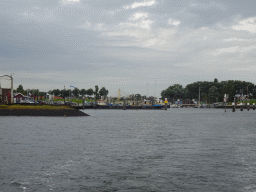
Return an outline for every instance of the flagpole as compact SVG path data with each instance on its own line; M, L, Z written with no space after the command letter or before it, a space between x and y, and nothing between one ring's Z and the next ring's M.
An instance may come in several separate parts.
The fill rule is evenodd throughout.
M70 101L71 94L70 93L70 88L69 91L69 103ZM73 87L74 88L76 86L70 86L68 87Z

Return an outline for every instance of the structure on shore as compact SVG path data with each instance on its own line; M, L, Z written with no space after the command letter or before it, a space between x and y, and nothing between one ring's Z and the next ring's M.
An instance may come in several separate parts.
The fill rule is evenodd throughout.
M0 75L0 103L10 104L13 103L13 78L12 76L4 75Z

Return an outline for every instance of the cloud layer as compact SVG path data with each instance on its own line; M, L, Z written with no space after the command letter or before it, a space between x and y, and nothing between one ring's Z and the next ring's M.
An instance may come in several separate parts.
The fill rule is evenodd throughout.
M142 0L138 1L128 0L124 3L113 0L106 1L76 0L33 1L25 0L4 0L0 9L0 23L1 27L0 34L0 66L4 74L15 73L15 86L22 84L48 90L54 85L55 88L61 88L65 85L74 84L80 88L92 88L96 85L109 87L110 94L114 95L119 88L131 93L139 91L146 95L146 86L149 82L149 93L153 95L156 81L158 94L168 86L178 82L184 85L192 82L202 80L212 81L215 77L221 80L233 79L250 81L256 83L255 73L256 29L256 16L255 12L256 4L253 0L249 1L245 4L239 1L235 1L231 4L227 2L218 0L209 3L201 1L189 0L160 0ZM33 79L33 86L29 78Z

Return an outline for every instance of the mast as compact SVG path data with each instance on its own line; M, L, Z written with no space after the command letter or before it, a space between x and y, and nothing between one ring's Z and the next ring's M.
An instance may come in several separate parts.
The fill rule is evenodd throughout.
M156 97L156 79L155 82L155 88L154 97Z
M200 104L200 85L199 87L199 106Z
M147 98L148 96L148 81L147 83Z

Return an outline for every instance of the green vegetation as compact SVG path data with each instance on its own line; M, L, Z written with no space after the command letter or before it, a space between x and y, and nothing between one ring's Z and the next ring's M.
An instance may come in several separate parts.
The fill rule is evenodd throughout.
M229 94L229 99L228 97L229 102L234 100L234 96L238 100L242 100L241 95L247 95L247 90L248 92L248 98L251 99L256 97L256 85L250 82L240 81L236 80L232 80L217 82L219 81L215 78L213 82L204 81L200 81L189 84L184 88L180 84L176 84L172 86L170 86L166 89L161 92L162 99L163 98L167 98L172 101L172 100L183 99L183 100L188 99L192 100L193 99L198 99L199 97L199 89L200 91L200 100L202 101L206 101L210 103L212 102L223 101L224 94Z
M99 93L101 97L102 95L104 100L106 98L108 94L108 89L107 91L105 87L102 87L99 92Z
M256 99L251 100L247 101L248 102L251 104L255 103L256 105ZM241 101L236 102L239 103L243 103ZM245 104L246 103L245 99L243 102Z
M204 81L199 81L186 85L186 87L182 87L182 85L178 84L171 85L166 89L161 92L162 99L168 98L169 101L176 101L177 99L186 100L199 99L199 92L200 94L200 102L211 103L216 102L223 101L224 94L229 95L228 102L232 102L236 96L236 101L240 101L246 97L241 97L247 95L247 98L250 99L256 98L256 85L250 82L241 81L237 80L233 80L221 81L220 83L216 77L212 82ZM105 100L109 92L105 87L100 88L96 85L94 90L91 88L87 89L79 89L75 86L73 90L69 89L58 90L60 89L49 90L48 93L57 96L64 98L62 99L55 99L52 101L69 101L82 104L83 100L80 98L85 97L90 98L85 100L87 102L92 102L99 99L101 95ZM22 85L19 85L14 92L19 92L25 95L28 93L35 97L36 100L42 100L42 96L46 96L46 92L41 92L37 89L28 90L24 90ZM138 93L129 95L128 100L134 101L138 100L139 102L147 97ZM115 97L109 102L115 103L123 100L123 98L118 99ZM95 99L91 99L92 94ZM72 97L76 99L66 99ZM256 103L251 100L250 103Z
M88 90L84 89L79 90L79 88L75 87L73 90L69 89L65 89L65 86L63 90L56 89L52 90L49 90L47 93L52 94L55 96L59 96L63 98L64 99L54 99L54 101L69 101L69 99L67 100L68 97L75 97L76 99L72 99L72 102L81 103L82 103L82 99L77 99L85 96L91 98L92 95L95 95L98 100L100 97L101 96L105 98L106 98L109 92L105 87L103 87L99 90L98 86L95 86L95 92L92 88L86 89ZM43 95L45 98L46 94L46 92L41 92L37 89L30 89L24 90L23 86L21 85L19 85L16 90L13 91L24 95L28 95L28 94L33 97L35 97L35 100L42 100ZM89 98L85 101L90 102Z

